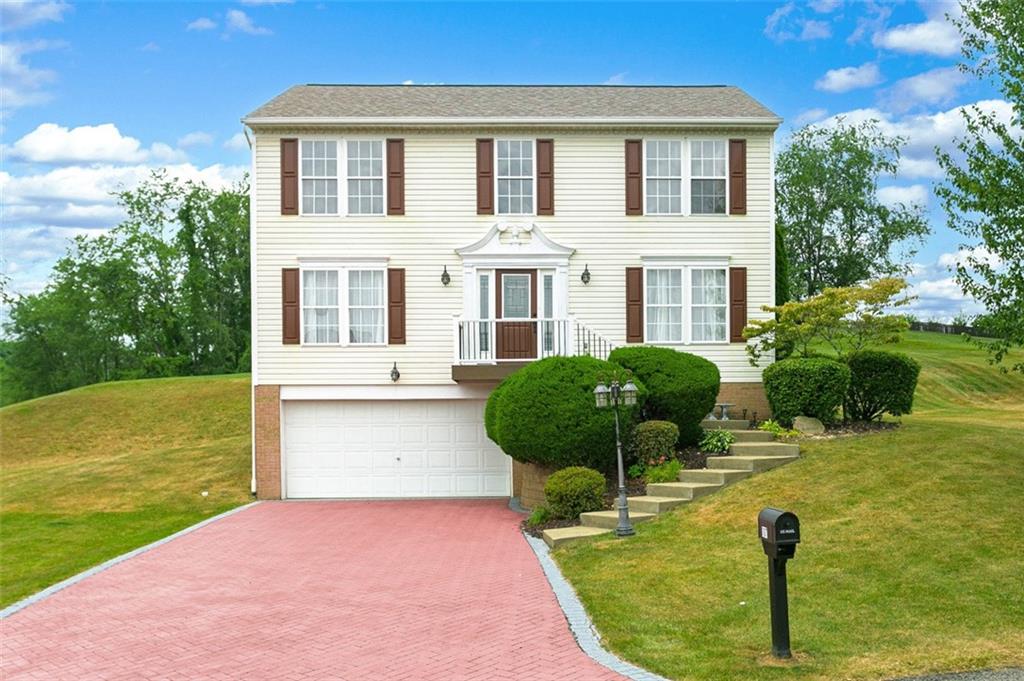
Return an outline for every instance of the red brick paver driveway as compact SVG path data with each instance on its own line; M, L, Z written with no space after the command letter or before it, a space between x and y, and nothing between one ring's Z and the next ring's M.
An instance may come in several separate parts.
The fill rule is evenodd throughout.
M550 679L596 680L621 678L593 662L579 649L532 552L517 530L518 517L498 501L410 501L406 502L282 502L261 504L216 522L72 586L1 621L0 676L5 679L345 679L359 680Z

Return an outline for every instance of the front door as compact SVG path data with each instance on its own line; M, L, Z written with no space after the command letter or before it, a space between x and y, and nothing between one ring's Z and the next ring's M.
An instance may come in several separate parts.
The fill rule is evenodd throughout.
M495 287L496 299L496 359L535 359L537 355L537 274L536 270L498 270L496 273L497 283Z

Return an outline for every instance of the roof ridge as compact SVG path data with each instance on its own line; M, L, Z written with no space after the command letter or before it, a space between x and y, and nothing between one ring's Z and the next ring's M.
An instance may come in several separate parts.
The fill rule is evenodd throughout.
M557 84L493 84L433 83L339 83L307 83L294 86L319 87L397 87L420 88L482 88L486 87L503 88L596 88L619 89L635 88L654 89L714 88L735 88L739 86L727 84L687 84L683 85L651 84L636 85L630 84L569 84L565 83Z

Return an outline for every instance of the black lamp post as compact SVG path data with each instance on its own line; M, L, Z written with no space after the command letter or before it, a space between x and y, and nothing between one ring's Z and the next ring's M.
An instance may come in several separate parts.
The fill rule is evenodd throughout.
M609 387L600 381L594 390L595 399L597 408L612 407L614 412L617 455L618 477L618 525L615 532L618 537L632 536L635 532L630 521L626 494L625 479L619 420L619 405L634 406L637 400L637 388L628 376L625 385L620 385L617 378L613 378Z

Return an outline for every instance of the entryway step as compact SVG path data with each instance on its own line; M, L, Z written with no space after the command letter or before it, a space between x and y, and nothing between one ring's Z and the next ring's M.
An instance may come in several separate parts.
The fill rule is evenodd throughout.
M716 469L709 468L705 469L684 470L679 473L679 482L702 483L720 485L725 485L733 483L751 476L753 472L748 470L728 469Z
M580 514L580 518L583 525L592 528L615 529L618 525L618 510L590 512ZM630 511L629 516L631 523L636 523L643 522L655 518L657 514L648 512L636 512Z
M681 505L687 503L688 499L676 497L647 495L646 496L628 497L628 504L631 514L635 512L641 512L659 514Z
M652 483L647 485L647 490L649 494L657 496L678 498L686 500L692 500L704 496L713 492L720 488L720 484L697 483L691 482L670 482L668 483Z
M799 454L799 445L795 444L778 442L736 442L730 448L730 454L735 455L758 456L778 456L780 455L795 456Z
M573 527L555 528L544 530L542 534L544 540L550 548L556 548L567 543L577 540L604 534L610 534L610 530L601 528L584 526L571 526Z
M772 456L744 456L709 457L707 461L708 468L713 469L744 470L752 472L763 472L794 461L800 457L796 455Z
M718 429L737 430L744 430L749 429L750 423L748 420L740 419L714 420L706 419L702 421L701 426L706 430Z
M741 443L754 442L773 442L775 439L774 435L770 432L758 430L733 430L732 432L735 438L735 442Z

